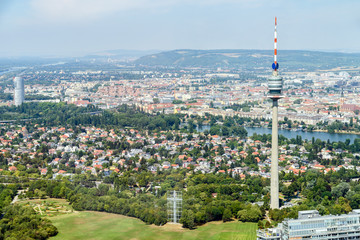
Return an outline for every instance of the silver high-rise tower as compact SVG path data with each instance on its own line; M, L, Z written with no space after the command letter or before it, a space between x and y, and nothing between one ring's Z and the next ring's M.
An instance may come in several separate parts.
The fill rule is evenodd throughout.
M14 92L14 104L17 106L21 105L24 101L25 99L24 86L24 82L22 77L15 77L14 80L15 89Z
M269 92L268 96L272 101L272 142L271 165L271 191L270 208L275 209L279 209L279 181L278 158L278 100L282 97L281 94L282 89L283 81L282 77L280 77L278 71L279 65L277 61L277 20L275 16L274 46L274 62L272 65L273 71L272 75L268 80L268 84Z

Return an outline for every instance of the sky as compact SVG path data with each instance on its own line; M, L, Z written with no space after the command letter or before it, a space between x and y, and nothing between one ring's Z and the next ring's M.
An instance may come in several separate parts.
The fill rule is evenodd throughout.
M278 17L278 49L338 51L360 52L360 13L360 1L356 0L213 0L0 0L0 57L9 56L78 56L115 49L140 50L206 49L272 49L273 43L274 16Z

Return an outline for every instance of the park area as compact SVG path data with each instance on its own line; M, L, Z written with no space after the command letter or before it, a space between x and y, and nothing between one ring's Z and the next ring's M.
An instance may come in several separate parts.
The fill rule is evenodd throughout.
M17 204L32 207L38 214L51 220L58 229L59 232L57 236L50 238L53 240L111 240L119 239L126 240L150 240L154 239L169 240L203 240L252 240L256 239L256 234L257 224L253 223L242 223L238 221L234 221L225 223L221 222L211 222L192 230L182 228L180 224L167 224L163 226L147 225L138 219L116 214L102 212L84 211L74 211L66 200L60 199L49 198L47 199L38 199L17 201Z
M208 223L193 230L183 229L181 225L167 224L164 226L147 225L138 219L115 214L100 212L75 212L64 215L59 215L49 218L58 229L59 234L50 240L65 240L113 240L117 239L128 240L150 240L154 239L169 240L203 240L252 240L256 239L256 234L257 224L253 223L243 223L236 221L226 223L218 222L214 222Z
M51 217L55 216L68 214L73 212L72 208L66 200L64 199L46 198L48 199L43 199L21 200L16 203L24 206L33 208L37 213L43 217Z

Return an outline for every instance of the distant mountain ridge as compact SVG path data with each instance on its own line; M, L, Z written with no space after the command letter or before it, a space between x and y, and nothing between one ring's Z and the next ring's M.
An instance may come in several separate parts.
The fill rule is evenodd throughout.
M153 67L157 66L162 67L186 67L213 68L221 67L226 68L238 68L247 69L266 68L271 67L273 60L273 50L236 50L232 49L216 50L202 50L180 49L179 50L167 51L143 56L133 62L137 65L149 66ZM360 53L321 52L316 51L294 50L278 50L278 60L280 65L280 69L287 70L300 70L329 69L339 67L359 67L360 63Z
M119 49L115 50L108 50L94 53L84 56L84 58L105 58L124 59L136 59L147 55L154 54L161 52L160 50L130 50L122 49Z

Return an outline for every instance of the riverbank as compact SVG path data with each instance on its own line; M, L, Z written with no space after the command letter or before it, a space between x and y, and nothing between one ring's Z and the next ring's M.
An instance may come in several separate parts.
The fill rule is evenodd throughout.
M349 134L360 135L360 132L354 132L350 131L350 132L343 130L341 131L335 131L334 134ZM322 132L332 134L328 132L328 130L314 130L311 132Z

